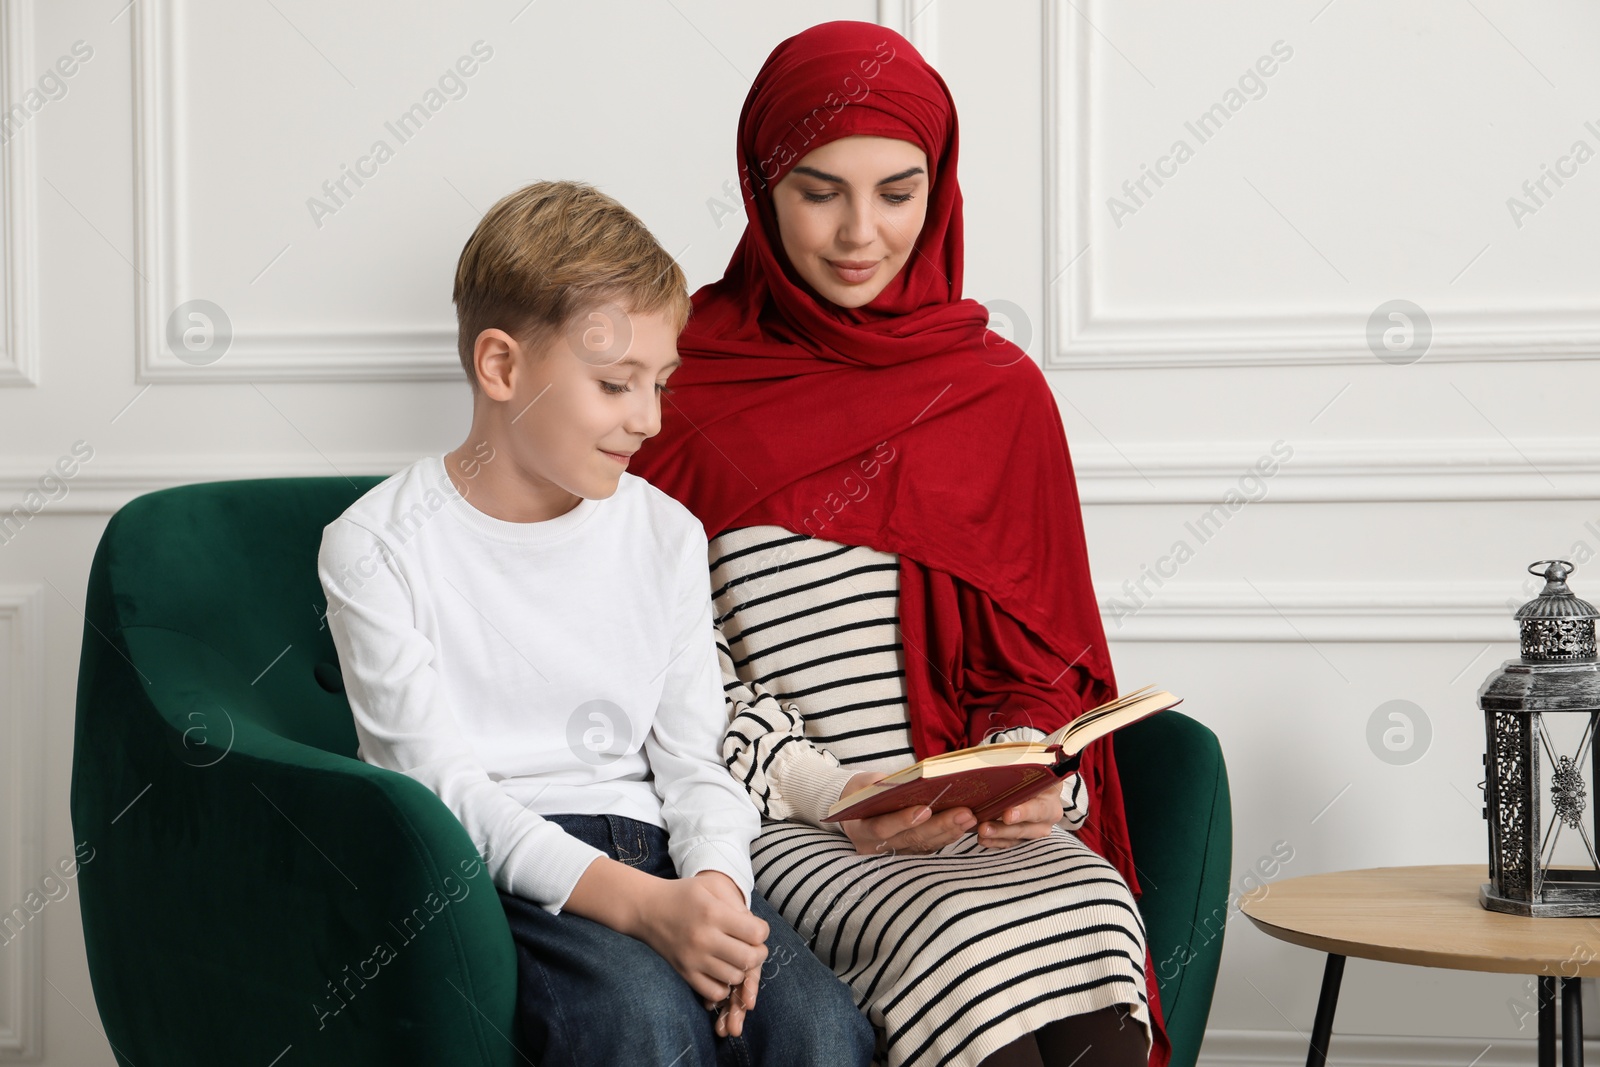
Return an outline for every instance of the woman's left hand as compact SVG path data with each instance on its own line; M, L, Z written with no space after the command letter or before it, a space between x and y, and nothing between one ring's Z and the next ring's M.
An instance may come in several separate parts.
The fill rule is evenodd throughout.
M1053 826L1064 817L1064 808L1058 791L1051 790L1003 811L999 819L982 823L974 830L981 846L998 849L1008 848L1027 840L1048 836Z

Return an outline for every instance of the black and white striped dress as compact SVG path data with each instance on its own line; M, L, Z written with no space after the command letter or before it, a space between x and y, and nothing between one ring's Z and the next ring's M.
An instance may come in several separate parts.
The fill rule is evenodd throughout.
M820 821L851 776L863 770L895 770L913 763L898 626L898 558L889 553L798 535L775 525L728 530L710 542L713 596L730 721L723 756L763 814L762 832L751 848L756 887L854 991L856 1002L879 1031L878 1063L894 1067L970 1066L1019 1037L1055 1020L1119 1004L1151 1036L1144 967L1146 934L1130 892L1117 870L1071 833L1087 819L1087 795L1076 773L1063 782L1064 817L1048 836L999 850L983 848L971 832L931 854L862 856L838 827ZM1019 726L986 741L1041 738L1040 730Z

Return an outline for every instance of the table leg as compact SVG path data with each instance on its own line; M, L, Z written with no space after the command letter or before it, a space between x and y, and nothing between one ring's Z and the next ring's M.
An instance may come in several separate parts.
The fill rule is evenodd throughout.
M1307 1059L1307 1067L1326 1067L1328 1046L1330 1041L1334 1016L1346 957L1340 954L1328 953Z
M1538 981L1538 1067L1556 1067L1557 1052L1556 1047L1557 1024L1556 1015L1556 980L1554 976L1539 976Z
M1581 998L1581 979L1564 976L1561 980L1562 996L1562 1051L1563 1067L1583 1067L1583 1044Z

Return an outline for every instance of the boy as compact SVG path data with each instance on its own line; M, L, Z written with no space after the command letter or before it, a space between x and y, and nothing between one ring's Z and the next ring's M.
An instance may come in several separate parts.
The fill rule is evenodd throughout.
M717 756L726 720L712 619L705 529L687 509L626 470L628 457L660 429L660 394L678 361L674 345L690 311L684 275L637 218L611 198L580 182L539 182L504 198L483 218L461 254L455 281L459 353L474 395L471 433L455 451L422 458L373 489L324 530L318 568L364 761L409 775L437 792L486 857L519 950L518 1025L539 1064L708 1063L738 1055L729 1045L748 1044L738 1062L868 1064L875 1037L844 986L754 888L748 849L760 816Z

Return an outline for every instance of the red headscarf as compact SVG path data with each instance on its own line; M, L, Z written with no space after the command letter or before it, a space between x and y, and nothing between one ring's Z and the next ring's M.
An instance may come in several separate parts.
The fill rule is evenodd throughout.
M1027 724L1049 731L1115 694L1116 685L1090 576L1076 484L1059 411L1040 369L1017 347L989 330L985 305L962 297L963 237L956 110L944 81L900 35L872 23L837 21L812 27L777 45L749 90L740 119L737 160L748 224L723 278L695 293L659 435L635 457L635 472L687 505L713 538L731 527L767 524L900 555L900 615L912 740L918 759L978 742L990 731ZM908 140L925 151L931 186L925 221L906 265L873 301L855 310L833 305L799 277L783 252L770 189L809 151L849 134ZM1113 863L1139 894L1110 738L1091 743L1080 764L1092 812L1079 838ZM999 666L1029 675L1048 700L1014 701L976 722L962 681L981 677L973 663L997 661L996 637L972 625L979 616L1017 632L999 644ZM1147 952L1147 987L1157 1038L1151 1064L1164 1067L1170 1055ZM1036 650L1034 663L1006 664L1006 648Z

